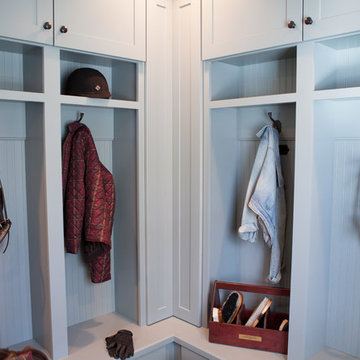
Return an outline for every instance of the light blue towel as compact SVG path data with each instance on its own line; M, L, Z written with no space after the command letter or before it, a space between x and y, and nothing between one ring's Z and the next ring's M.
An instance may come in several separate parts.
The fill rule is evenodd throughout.
M242 216L241 225L237 231L241 239L253 242L258 239L259 232L259 228L264 240L271 250L270 268L268 280L273 283L278 283L281 278L281 269L282 255L285 237L286 211L284 184L281 168L279 149L279 135L277 130L270 126L265 126L256 134L261 140L259 144L248 187Z

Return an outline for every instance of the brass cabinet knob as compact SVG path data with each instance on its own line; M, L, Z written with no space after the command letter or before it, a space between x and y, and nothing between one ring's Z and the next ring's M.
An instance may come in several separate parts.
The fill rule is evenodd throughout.
M306 17L304 21L306 25L310 25L313 24L313 21L311 17Z
M52 28L52 24L50 22L46 22L43 24L43 28L46 30L51 30Z
M291 20L291 21L288 22L288 28L290 29L294 29L296 27L296 23L295 22Z
M68 28L66 26L61 26L60 31L60 32L64 34L68 32Z

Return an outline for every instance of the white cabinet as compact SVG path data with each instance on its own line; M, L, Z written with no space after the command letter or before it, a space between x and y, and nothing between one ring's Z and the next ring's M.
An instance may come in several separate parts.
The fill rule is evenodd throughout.
M356 0L345 0L340 2L336 0L277 0L273 1L259 0L254 1L248 0L202 0L202 27L203 31L202 46L202 56L204 60L287 44L358 31L360 30L360 3Z
M144 61L146 56L145 51L145 23L146 4L145 0L134 0L118 1L114 0L96 1L79 0L75 2L70 0L35 0L29 1L19 0L11 1L7 0L1 3L0 20L0 36L41 43L74 49Z
M58 46L105 54L138 60L145 60L145 13L146 9L145 0L133 0L119 1L115 0L95 1L79 0L75 1L67 0L54 0L54 7L55 20L54 31L54 44Z
M302 41L302 4L301 0L276 0L272 1L264 0L202 0L202 23L203 21L202 55L203 59L213 58L235 54L257 49L265 48ZM295 24L294 28L289 27L288 23L292 21Z
M47 22L52 23L53 15L53 3L49 0L6 0L1 1L0 10L0 36L26 40L48 44L53 44L53 34L52 25L50 29L44 29Z
M345 0L341 1L335 0L304 0L304 40L316 39L322 37L329 36L356 31L360 30L360 2L357 0Z

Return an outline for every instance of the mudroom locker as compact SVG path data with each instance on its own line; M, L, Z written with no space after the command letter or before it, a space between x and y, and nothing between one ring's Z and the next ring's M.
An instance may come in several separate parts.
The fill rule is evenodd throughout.
M276 0L271 3L265 0L137 0L115 1L4 0L0 5L0 176L5 192L8 217L12 222L9 245L5 254L6 240L0 244L0 348L22 349L28 344L45 352L51 360L109 359L104 339L123 328L132 331L136 360L272 359L307 360L360 359L360 293L358 282L360 275L360 120L360 5L354 0ZM101 163L113 174L116 196L111 255L111 280L97 284L91 282L82 252L76 255L65 253L62 181L62 146L69 124L80 119L92 133ZM272 119L281 122L279 151L286 198L286 233L281 265L281 280L276 284L267 282L271 250L260 236L253 244L238 237L248 185L260 140L256 135L264 126L273 126ZM273 296L269 314L285 313L289 321L285 353L257 350L250 344L263 341L258 335L246 337L236 325L227 325L235 346L209 342L209 320L213 322L212 299L215 281L281 289L290 296ZM105 76L111 95L110 99L67 95L67 80L74 69L93 68ZM244 293L245 311L255 308L264 295ZM230 294L220 288L220 303Z

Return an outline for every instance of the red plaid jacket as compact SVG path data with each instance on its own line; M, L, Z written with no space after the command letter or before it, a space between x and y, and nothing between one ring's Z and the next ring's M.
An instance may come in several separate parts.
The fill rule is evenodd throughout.
M66 252L77 254L82 241L84 241L85 259L90 268L92 282L97 283L111 279L110 266L111 235L112 231L115 202L115 189L112 175L99 160L94 141L88 127L79 122L74 122L68 125L68 134L63 145L63 182L65 237Z

